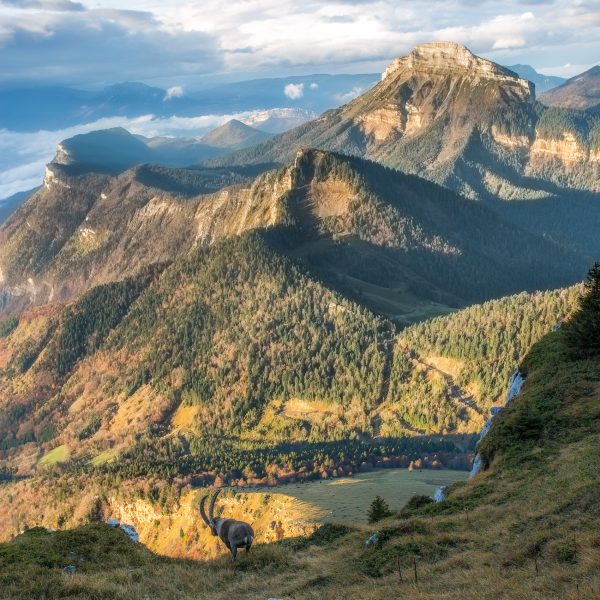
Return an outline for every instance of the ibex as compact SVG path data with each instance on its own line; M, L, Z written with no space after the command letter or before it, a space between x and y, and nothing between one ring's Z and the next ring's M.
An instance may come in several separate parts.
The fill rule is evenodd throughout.
M232 556L232 560L235 560L238 548L245 547L248 553L254 540L254 533L252 527L247 523L231 519L214 518L214 506L220 490L217 490L210 501L208 516L205 511L205 505L208 495L204 496L200 502L200 510L203 521L210 527L213 536L218 536L231 552Z

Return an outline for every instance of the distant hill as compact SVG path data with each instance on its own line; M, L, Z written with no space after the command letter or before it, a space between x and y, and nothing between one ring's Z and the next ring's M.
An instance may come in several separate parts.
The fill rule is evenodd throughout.
M516 73L522 78L533 82L535 85L536 94L540 94L565 83L566 79L561 77L556 76L546 75L539 73L530 65L517 64L515 65L508 65L507 68Z
M204 135L200 141L211 147L231 149L240 149L254 145L273 137L268 133L245 124L238 120L233 119Z
M553 89L543 94L540 99L545 105L572 109L585 110L598 113L600 110L600 66L595 66L585 72L569 79L560 86Z
M149 138L139 135L134 135L120 127L80 134L64 140L58 147L54 163L68 165L81 171L92 171L117 173L143 163L150 163L173 167L185 167L199 164L202 160L247 147L263 141L271 137L268 133L250 127L238 121L231 121L199 139L180 137L159 137Z

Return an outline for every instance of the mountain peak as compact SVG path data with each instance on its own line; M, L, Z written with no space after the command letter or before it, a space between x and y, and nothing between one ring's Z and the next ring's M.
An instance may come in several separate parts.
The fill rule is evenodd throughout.
M516 73L491 61L482 58L474 54L465 46L456 42L444 41L436 41L418 45L407 55L395 59L382 74L382 81L393 75L409 70L431 74L451 74L468 72L471 77L476 76L504 81L508 80L519 83L524 89L525 94L533 96L534 90L533 85L525 79L521 79Z
M440 57L449 58L455 60L470 61L478 58L465 46L451 41L435 41L416 45L408 55L415 60L435 60Z

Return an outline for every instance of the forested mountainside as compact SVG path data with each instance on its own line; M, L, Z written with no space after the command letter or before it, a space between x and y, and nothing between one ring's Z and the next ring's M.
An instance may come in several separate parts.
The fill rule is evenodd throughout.
M144 268L169 263L196 247L213 245L222 240L259 228L282 228L280 251L303 263L311 272L345 295L400 322L420 317L412 311L433 312L522 290L558 287L579 280L587 264L586 257L506 223L492 211L422 179L395 171L365 160L319 151L300 151L289 166L248 179L252 169L197 171L141 166L117 176L85 172L77 175L68 167L52 163L48 166L45 185L0 228L0 306L10 313L32 305L71 300L94 286L138 275ZM229 179L245 182L207 194L211 187Z
M149 510L157 515L151 519L188 523L194 501L187 486L260 484L339 476L375 466L467 467L473 437L421 435L426 433L479 431L495 396L490 394L505 387L500 381L538 339L574 310L580 288L508 297L405 329L394 342L388 323L327 290L284 257L271 254L267 242L253 236L223 243L227 251L201 250L201 258L190 259L179 269L97 288L55 317L47 306L0 323L0 358L2 395L2 462L8 483L0 492L3 503L13 498L1 522L4 532L19 531L23 524L66 527L84 523L95 515L122 513L140 525L152 548L166 550L154 528L145 529ZM198 556L211 547L204 534L183 540L169 535L169 553ZM430 341L442 330L445 336L437 346ZM252 257L256 256L262 270L255 274ZM486 337L486 344L474 346L478 336ZM216 283L215 272L226 273ZM33 479L17 478L33 472Z
M147 593L182 598L272 597L307 599L330 597L387 598L391 588L422 599L443 595L449 599L510 597L540 599L595 598L600 587L597 565L600 560L597 529L598 518L600 423L597 301L600 285L598 271L588 283L584 300L566 325L537 342L524 358L519 369L526 379L523 389L495 419L480 447L486 469L474 479L452 485L439 503L417 496L404 509L392 505L392 515L369 526L326 525L312 534L268 544L259 544L233 568L227 558L205 563L158 558L105 525L89 525L68 533L35 529L0 547L3 583L11 598L43 598L48 588L80 598L103 594L128 599ZM174 522L187 524L180 538L193 547L202 544L188 517ZM128 506L128 516L145 509L147 523L165 516L139 503ZM76 560L77 579L66 577L60 569ZM238 509L245 518L256 514L242 497ZM191 497L185 495L172 501L187 512ZM270 499L265 499L262 513L271 518ZM0 492L13 491L22 481ZM233 510L229 499L226 515Z
M309 441L399 435L474 432L480 428L491 404L498 398L502 378L533 342L571 311L577 290L517 295L407 329L396 338L394 325L327 287L281 249L288 244L275 229L267 233L252 233L206 248L199 248L162 271L149 270L142 276L96 287L65 308L56 305L36 308L0 321L0 385L3 418L0 422L4 463L22 474L39 468L44 451L62 462L102 462L136 446L145 435L144 450L129 457L133 460L160 446L163 434L183 436L183 445L163 446L171 464L189 452L191 441L225 435L234 440ZM436 344L430 340L443 332ZM483 337L486 344L474 346Z
M462 411L475 420L477 413L485 417L492 405L502 401L511 374L533 344L551 330L559 326L575 309L582 286L573 287L545 292L523 293L476 305L444 317L440 317L413 325L398 334L394 365L391 372L389 398L409 414L405 419L425 432L435 421L441 422L444 417L444 407L451 408L450 414ZM387 413L387 405L381 408L382 416ZM393 430L394 419L390 419L388 427Z

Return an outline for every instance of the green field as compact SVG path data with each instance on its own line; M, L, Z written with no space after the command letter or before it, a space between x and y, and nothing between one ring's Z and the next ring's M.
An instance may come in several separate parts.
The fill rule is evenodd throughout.
M118 454L113 450L106 450L98 455L91 459L90 462L94 467L98 467L116 460Z
M370 503L376 495L382 496L393 510L400 510L413 495L431 495L438 486L451 484L456 481L465 480L469 474L465 471L434 471L428 470L411 472L406 469L383 469L357 475L351 478L346 477L337 479L282 486L272 489L278 493L294 497L299 501L307 504L307 514L313 515L321 521L363 523L367 523L367 513Z
M51 466L57 464L63 463L68 461L70 457L70 451L67 445L62 445L55 448L44 455L39 462L40 465Z

